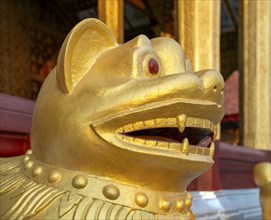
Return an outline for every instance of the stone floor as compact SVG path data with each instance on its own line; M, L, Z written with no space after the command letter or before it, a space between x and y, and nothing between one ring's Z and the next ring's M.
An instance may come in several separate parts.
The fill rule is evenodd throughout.
M241 190L228 190L212 191L208 191L190 192L193 197L193 202L192 209L194 213L196 220L241 220L245 219L254 220L261 220L261 210L259 198L259 189L243 189Z

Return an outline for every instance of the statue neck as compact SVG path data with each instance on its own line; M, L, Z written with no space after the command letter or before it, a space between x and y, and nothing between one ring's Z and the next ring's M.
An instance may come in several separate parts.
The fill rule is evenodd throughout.
M115 181L85 174L85 173L74 171L64 169L45 164L37 160L31 155L26 155L23 159L22 171L24 175L38 183L45 184L50 187L59 188L68 192L78 193L77 194L112 203L135 209L142 209L154 213L168 214L179 213L185 214L185 213L190 212L190 208L192 204L192 200L191 195L187 192L170 192L154 190L138 186L128 185Z

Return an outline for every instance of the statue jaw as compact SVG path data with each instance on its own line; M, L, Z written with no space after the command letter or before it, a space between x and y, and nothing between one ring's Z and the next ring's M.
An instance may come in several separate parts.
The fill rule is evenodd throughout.
M116 146L122 147L123 144L120 145L116 143L120 140L124 143L124 148L137 150L142 153L159 154L166 155L178 158L180 156L188 156L190 153L195 154L212 157L214 153L214 138L216 130L216 125L206 119L203 119L188 117L183 113L175 118L156 118L138 122L127 124L116 129L114 133L103 133L103 130L97 128L97 133L108 142L114 142ZM186 118L181 123L178 118ZM173 152L176 152L175 156Z
M214 103L208 102L204 104L196 104L184 99L179 99L165 103L157 101L154 105L148 105L140 107L131 111L128 110L97 122L93 121L91 127L103 140L116 146L145 154L159 155L177 158L189 159L193 160L193 155L204 156L202 160L206 162L206 158L212 159L214 152L214 142L216 135L218 125L216 123L220 118L223 113L222 107ZM196 117L197 112L205 112L206 117ZM198 157L195 162L199 160Z
M184 192L188 184L195 178L210 168L213 164L214 144L214 140L217 130L217 122L223 114L223 110L221 106L211 102L198 101L194 103L188 99L167 100L166 103L161 101L151 105L140 106L136 109L130 110L116 114L106 118L92 122L91 127L93 131L100 137L100 141L104 142L112 149L118 150L120 160L126 158L126 165L120 166L120 170L121 176L128 178L124 181L137 185L146 186L153 189ZM128 165L130 172L126 170Z

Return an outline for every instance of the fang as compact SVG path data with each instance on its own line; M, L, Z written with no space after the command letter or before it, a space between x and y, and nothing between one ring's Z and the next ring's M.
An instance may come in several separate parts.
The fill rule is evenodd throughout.
M179 130L181 133L185 130L187 119L187 115L185 114L181 114L179 115L178 115L176 119L177 123L177 126Z

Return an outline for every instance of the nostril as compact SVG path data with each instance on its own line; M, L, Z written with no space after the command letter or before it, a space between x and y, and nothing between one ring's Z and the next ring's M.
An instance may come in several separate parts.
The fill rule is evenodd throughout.
M213 89L214 94L217 90L217 86L214 86Z

